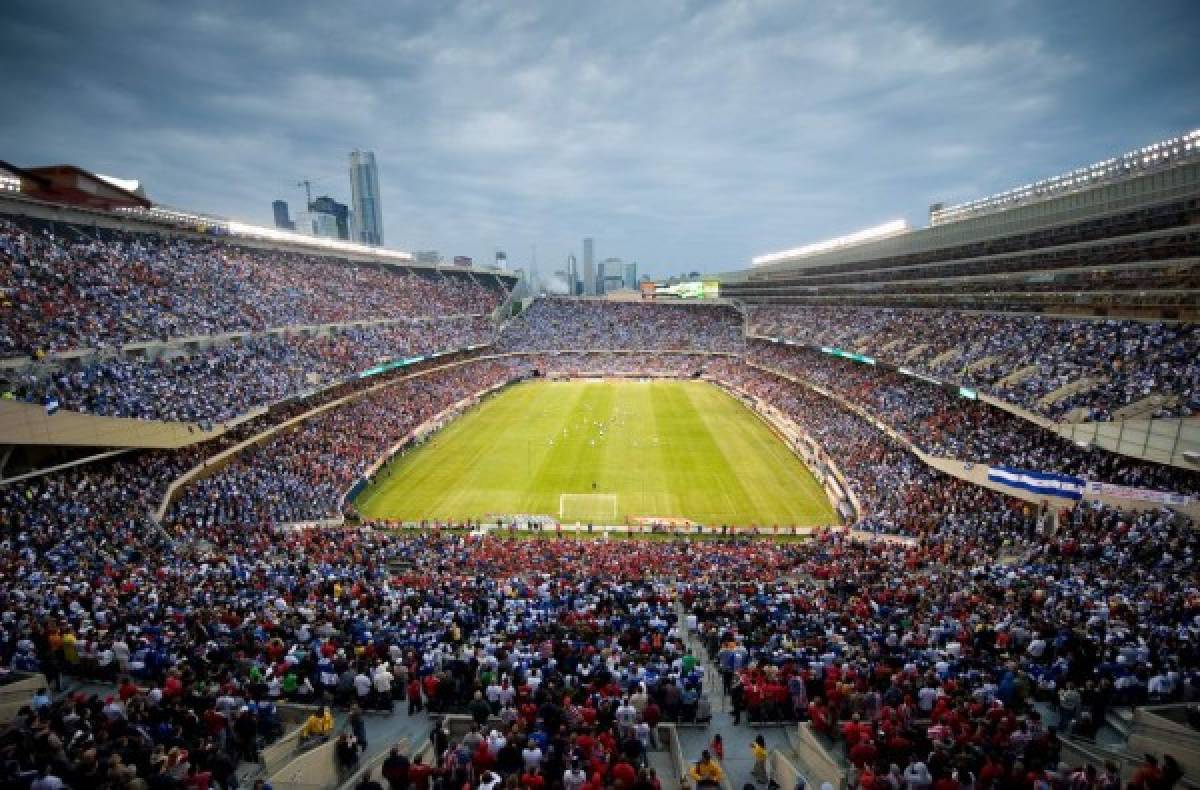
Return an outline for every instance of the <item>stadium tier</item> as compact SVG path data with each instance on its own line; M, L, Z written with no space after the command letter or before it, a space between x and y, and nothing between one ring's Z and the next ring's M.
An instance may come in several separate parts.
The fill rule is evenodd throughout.
M432 316L488 314L500 301L501 291L480 285L470 277L436 273L427 276L402 267L371 267L350 265L323 257L294 255L238 247L226 242L152 236L25 220L0 224L0 238L6 307L0 325L0 354L38 356L53 352L120 347L132 343L239 332L259 332L275 328Z
M1152 151L1115 160L1126 164L1098 169L1105 177L1049 179L1017 200L1012 195L933 212L937 220L927 228L887 234L884 238L760 257L751 268L722 277L721 295L746 306L750 335L857 355L939 381L988 394L1025 411L1062 423L1190 418L1200 407L1200 330L1196 323L1200 301L1200 169L1193 134L1163 144L1174 154L1160 158Z
M668 351L681 350L730 352L740 350L744 343L741 315L731 307L689 304L646 304L635 302L613 302L556 298L536 300L528 311L507 326L499 341L498 347L505 350L535 351L642 350Z
M878 308L792 307L754 307L750 313L751 333L815 347L831 347L858 353L962 386L981 390L1053 419L1074 422L1110 420L1126 416L1170 417L1194 415L1200 408L1200 324L1109 319L1070 319L1028 315L982 314Z
M52 768L72 787L182 787L258 779L287 788L352 787L380 772L406 790L506 782L519 790L658 789L652 778L699 786L714 764L681 764L682 747L738 745L747 768L758 755L791 790L798 776L843 787L1106 787L1200 759L1186 706L1200 700L1200 474L1196 466L1200 332L1194 323L1195 171L1187 163L1066 193L943 211L930 229L789 257L723 277L720 300L671 302L532 297L512 277L341 257L107 217L103 223L14 213L0 220L0 351L7 397L0 401L0 711L19 725L0 738L8 784L27 787ZM752 748L752 725L781 724ZM153 430L183 432L180 441L151 443ZM385 749L407 737L406 759Z

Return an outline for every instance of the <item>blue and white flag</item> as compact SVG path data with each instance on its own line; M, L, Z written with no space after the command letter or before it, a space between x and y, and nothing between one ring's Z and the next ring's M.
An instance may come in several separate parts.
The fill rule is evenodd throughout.
M1039 472L1008 467L989 467L987 481L1025 490L1037 494L1078 500L1082 498L1086 485L1085 479L1072 476L1053 473Z

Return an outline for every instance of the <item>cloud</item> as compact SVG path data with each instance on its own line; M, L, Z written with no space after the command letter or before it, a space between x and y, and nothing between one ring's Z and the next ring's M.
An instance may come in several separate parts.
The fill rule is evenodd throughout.
M752 255L836 235L901 215L919 223L929 202L966 199L1045 176L1195 125L1193 96L1200 95L1200 69L1183 34L1200 20L1195 4L1165 3L1133 14L1121 3L1047 5L1015 0L971 8L939 4L747 2L459 3L207 3L184 11L143 0L95 4L17 0L6 7L0 89L10 105L0 124L5 158L21 163L69 162L144 181L153 197L167 203L267 223L273 198L299 200L298 180L313 179L318 190L348 200L347 153L354 148L374 149L380 164L387 244L490 259L494 248L507 249L515 266L536 243L542 270L557 268L584 236L596 237L599 254L637 260L652 274L742 267Z

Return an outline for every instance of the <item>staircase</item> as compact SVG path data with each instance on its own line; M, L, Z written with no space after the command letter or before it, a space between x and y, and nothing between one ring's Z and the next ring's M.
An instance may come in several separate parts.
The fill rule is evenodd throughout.
M987 369L994 365L1000 358L993 355L988 355L968 364L964 367L963 372L970 373Z
M1037 369L1037 365L1027 365L1010 372L1001 378L995 383L997 387L1007 388L1018 384L1033 375Z
M1152 418L1153 414L1161 408L1168 408L1176 406L1179 400L1178 396L1171 396L1155 394L1141 399L1114 411L1112 416L1114 421L1120 421L1130 419Z
M1056 389L1039 399L1038 405L1044 408L1052 405L1070 396L1093 388L1097 385L1107 380L1103 377L1097 376L1083 376L1068 383Z
M943 365L960 356L962 352L957 348L952 348L942 352L929 361L928 365L930 369L935 369L939 366Z

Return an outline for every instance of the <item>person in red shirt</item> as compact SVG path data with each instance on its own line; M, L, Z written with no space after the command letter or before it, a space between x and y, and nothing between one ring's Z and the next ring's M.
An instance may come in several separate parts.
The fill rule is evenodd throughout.
M851 749L856 745L864 738L870 738L870 730L861 726L860 718L858 714L854 714L852 720L843 723L841 727L841 733L842 737L845 741L847 749Z
M163 698L182 697L184 691L182 682L177 673L173 671L168 675L163 687Z
M540 769L536 767L531 767L521 775L520 780L521 785L528 790L544 790L545 784L545 779L541 774Z
M124 678L118 690L118 695L122 702L126 702L138 693L138 687L128 678Z
M809 704L809 716L812 728L818 732L827 736L831 736L831 729L826 710L818 697Z
M575 745L580 751L580 756L585 760L589 759L592 754L592 750L595 746L595 738L592 737L592 732L585 730L575 740Z
M220 734L227 727L227 721L224 715L219 712L214 708L210 708L204 712L202 719L204 723L207 734L214 739L219 738Z
M610 771L610 775L613 782L620 787L628 788L632 788L637 779L637 772L628 762L622 759L618 759L611 766Z
M981 787L993 787L997 784L1004 773L1003 765L988 756L979 771L979 782Z
M1158 759L1153 754L1145 753L1145 763L1136 771L1131 780L1130 787L1140 790L1149 790L1160 786L1163 775L1158 763Z
M423 687L427 703L432 704L436 699L439 682L437 677L433 673L425 676L423 683Z
M961 784L951 775L944 775L935 780L932 786L932 790L959 790Z
M868 739L861 739L849 750L848 755L850 761L861 769L865 766L873 764L878 755L878 751L872 740Z
M207 771L200 771L194 764L189 766L188 771L188 775L184 782L184 786L190 790L208 790L211 783L211 773Z
M472 762L476 776L480 775L485 771L491 769L495 763L495 758L491 753L486 739L482 741L472 757Z
M423 763L423 757L416 754L409 768L409 783L416 790L428 790L429 786L429 780L432 774L432 767Z
M410 716L417 712L421 712L423 708L422 697L422 686L418 679L414 677L407 685L406 693L408 698L408 712Z
M644 720L651 729L652 738L661 719L661 711L657 703L652 700L646 705L642 715Z

